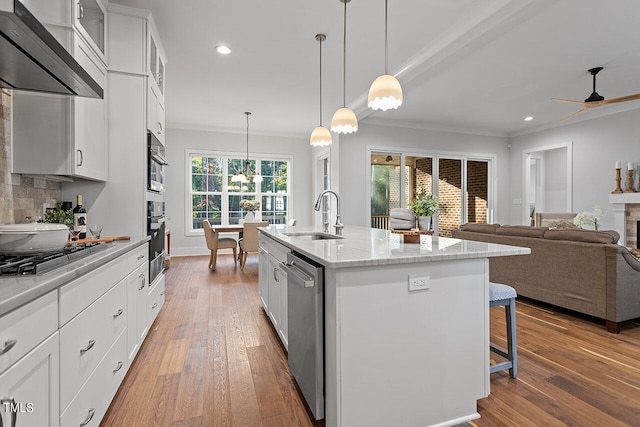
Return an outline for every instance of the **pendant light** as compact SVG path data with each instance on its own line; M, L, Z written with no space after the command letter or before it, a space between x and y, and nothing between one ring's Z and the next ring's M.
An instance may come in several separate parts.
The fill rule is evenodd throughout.
M338 109L334 114L331 124L331 131L340 134L347 134L355 132L358 130L358 123L356 115L350 108L346 107L346 41L347 27L346 22L347 12L347 3L352 0L338 0L344 4L343 35L343 107Z
M378 77L373 83L370 88L368 96L368 106L374 110L380 110L385 111L389 109L396 109L402 105L403 99L402 89L398 80L393 76L388 74L388 0L385 0L385 74Z
M314 129L311 135L310 140L310 144L313 146L326 146L332 144L332 139L330 131L322 125L322 42L326 39L326 35L322 34L316 34L315 39L319 42L320 48L320 74L320 115L319 113L320 121L320 125Z
M246 140L247 156L245 162L244 168L242 172L235 172L231 179L232 182L249 183L251 179L249 176L251 173L250 169L249 152L249 115L251 115L251 112L245 112L247 125ZM253 178L253 182L258 183L262 182L263 178L257 171Z

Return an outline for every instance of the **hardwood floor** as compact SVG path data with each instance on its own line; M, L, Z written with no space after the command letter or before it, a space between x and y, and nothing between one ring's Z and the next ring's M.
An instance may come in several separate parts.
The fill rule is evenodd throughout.
M215 273L207 269L208 257L172 258L170 268L166 273L166 302L102 422L101 426L313 426L287 367L286 354L262 309L257 290L257 257L250 256L244 271L234 265L231 255L219 255ZM552 310L521 298L517 302L517 327L519 374L518 379L511 379L506 371L491 374L491 395L477 404L482 418L471 423L476 427L503 426L640 426L640 322L625 323L620 335L606 333L603 323ZM491 310L491 332L493 342L505 346L504 308L496 307Z

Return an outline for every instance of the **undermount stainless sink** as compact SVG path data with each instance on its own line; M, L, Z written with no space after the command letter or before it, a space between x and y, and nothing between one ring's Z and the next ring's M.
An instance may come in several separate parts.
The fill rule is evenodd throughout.
M283 235L291 237L307 239L314 240L325 240L338 239L342 239L345 237L322 232L315 232L311 231L309 232L289 232L283 233Z

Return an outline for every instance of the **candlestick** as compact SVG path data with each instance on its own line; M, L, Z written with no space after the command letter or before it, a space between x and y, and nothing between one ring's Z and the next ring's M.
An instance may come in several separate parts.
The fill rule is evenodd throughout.
M616 162L616 179L615 177L616 183L616 187L612 192L612 194L616 194L623 193L622 189L621 188L621 166L620 162Z
M632 193L636 191L633 188L633 174L634 170L630 167L627 172L627 189L624 190L624 193ZM628 164L632 166L632 162Z

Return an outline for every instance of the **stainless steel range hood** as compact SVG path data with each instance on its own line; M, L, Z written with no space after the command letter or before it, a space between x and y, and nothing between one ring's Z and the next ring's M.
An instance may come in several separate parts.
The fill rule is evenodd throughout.
M64 48L26 8L19 0L0 0L0 87L23 90L98 98L103 98L103 90Z

